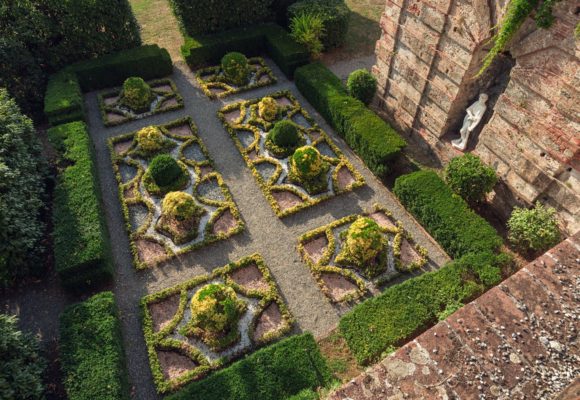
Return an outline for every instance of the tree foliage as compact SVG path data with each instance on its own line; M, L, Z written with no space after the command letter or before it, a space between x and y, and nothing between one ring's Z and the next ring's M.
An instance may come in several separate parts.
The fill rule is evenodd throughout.
M453 158L446 167L445 172L445 178L446 182L453 191L469 203L482 201L485 197L493 188L497 181L497 177L494 169L484 164L479 157L468 153L461 156Z
M554 208L546 207L537 201L534 208L530 209L515 207L508 221L509 235L509 240L517 246L525 250L542 251L546 250L555 245L560 241L560 233L555 215L556 211Z

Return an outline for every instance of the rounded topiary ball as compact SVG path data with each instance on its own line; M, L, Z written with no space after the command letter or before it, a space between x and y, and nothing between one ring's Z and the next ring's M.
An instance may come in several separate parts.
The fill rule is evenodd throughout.
M347 88L350 95L366 104L369 104L373 98L377 88L377 80L370 72L365 69L360 69L352 72L349 76L347 82Z
M283 120L275 123L273 127L268 134L267 137L270 140L276 145L283 148L290 148L296 146L300 143L300 137L299 130L296 124L288 120Z
M377 257L380 251L382 250L384 241L381 231L378 225L373 219L366 217L359 217L349 228L346 236L345 245L350 255L362 264L367 263Z
M235 291L230 287L223 284L208 284L197 291L193 297L190 304L191 312L191 324L196 327L215 334L224 332L228 330L236 324L245 308L245 303L237 298Z
M175 191L167 194L164 198L162 204L162 214L182 221L190 219L199 214L200 208L196 203L193 197L187 193L179 191Z
M267 121L272 121L276 118L278 111L278 103L274 98L270 97L265 97L260 100L258 107L258 112L260 117Z
M292 156L291 164L292 172L305 179L310 179L319 175L323 169L323 160L318 150L312 146L304 146L297 149Z
M130 77L124 81L121 96L121 103L134 111L140 113L146 112L150 110L150 106L154 96L153 92L149 85L140 77Z
M141 149L147 153L153 153L158 151L162 149L165 143L165 139L161 131L158 127L152 126L148 126L138 131L136 135L136 140L139 147Z
M223 57L221 61L221 66L224 73L226 79L231 83L238 86L246 85L249 79L250 71L247 58L242 54L238 52L230 52Z
M148 171L157 185L161 187L168 186L178 180L183 173L177 161L169 155L165 154L155 156L148 167Z
M497 177L494 169L484 164L479 157L468 153L461 156L453 158L446 167L445 172L445 178L446 182L452 190L468 202L478 202L484 199L487 193L490 193L497 181Z

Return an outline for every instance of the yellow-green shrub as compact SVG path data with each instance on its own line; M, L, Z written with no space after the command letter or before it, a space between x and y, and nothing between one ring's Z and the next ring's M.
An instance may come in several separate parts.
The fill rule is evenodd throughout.
M141 150L147 153L152 153L156 152L160 150L164 147L165 139L162 133L158 127L154 126L148 126L138 131L136 135L136 139L137 143Z
M149 111L152 100L153 102L154 95L149 85L140 77L131 77L125 80L121 94L121 103L136 113L141 113Z
M187 193L179 191L175 191L167 194L162 201L162 214L180 220L187 220L199 214L201 208L196 203L193 197Z
M295 174L305 179L313 178L319 175L323 169L323 162L320 154L318 150L312 146L304 146L297 149L294 153L291 160L291 168Z
M278 111L278 104L276 100L271 97L264 97L258 104L258 111L260 117L267 121L272 121L276 118Z
M246 306L244 302L238 299L236 293L231 287L221 284L209 284L197 291L193 297L190 304L191 312L191 319L190 324L195 327L212 334L218 334L226 331L236 324Z

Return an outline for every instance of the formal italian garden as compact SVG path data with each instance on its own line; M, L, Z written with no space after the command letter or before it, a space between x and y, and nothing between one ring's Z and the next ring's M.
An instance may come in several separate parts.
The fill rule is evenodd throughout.
M197 2L170 0L166 6L183 37L182 63L156 44L142 44L129 1L78 2L0 6L28 34L9 33L0 26L0 64L19 54L0 75L0 118L0 280L5 287L21 284L22 290L7 294L7 309L21 310L23 330L35 328L59 346L51 359L62 373L43 388L40 376L47 373L35 339L17 332L15 318L0 315L0 330L11 338L0 346L0 372L0 398L41 399L45 390L54 398L87 399L319 399L336 385L346 362L317 344L333 334L339 337L354 369L373 363L506 278L512 261L497 230L476 212L497 181L496 173L471 154L456 158L440 173L409 161L404 138L373 110L377 80L367 69L353 68L349 78L342 79L312 51L312 44L323 53L344 45L351 12L343 1L331 0ZM533 210L516 209L509 224L513 245L537 251L557 242L560 236L551 211L538 204ZM49 24L51 15L82 26L78 31ZM23 369L18 377L7 379L4 368ZM296 26L311 20L319 27L306 25L300 35ZM40 283L46 289L27 292L27 286ZM31 83L18 80L21 75L31 74ZM107 6L121 15L106 17ZM533 223L548 227L540 234Z

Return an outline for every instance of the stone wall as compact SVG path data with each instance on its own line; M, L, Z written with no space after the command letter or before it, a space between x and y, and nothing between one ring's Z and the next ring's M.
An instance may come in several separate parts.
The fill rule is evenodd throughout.
M479 131L473 133L468 150L474 152L495 168L502 179L496 190L493 202L506 218L514 205L530 204L538 200L557 208L565 230L572 234L580 228L580 103L579 98L580 76L579 41L574 40L574 29L579 20L579 11L574 0L564 0L553 10L557 20L549 30L538 29L531 18L524 24L508 50L516 65L507 69L501 59L479 78L475 76L488 49L494 26L500 21L506 0L388 0L381 21L382 35L376 46L377 61L372 70L379 82L377 110L409 137L410 141L430 150L442 164L460 153L450 146L450 140L456 137L467 106L475 101L480 91L490 93L490 107Z

